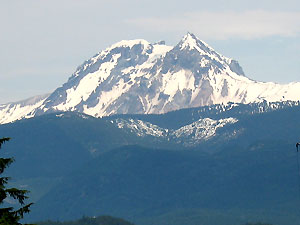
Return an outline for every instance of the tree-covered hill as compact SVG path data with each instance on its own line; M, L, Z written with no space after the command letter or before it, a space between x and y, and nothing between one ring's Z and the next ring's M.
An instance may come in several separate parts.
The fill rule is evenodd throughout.
M19 179L14 183L31 190L31 198L35 203L32 212L32 221L48 219L75 219L85 215L89 216L98 215L99 212L128 219L136 224L147 225L157 224L164 225L178 225L209 224L239 225L251 221L268 221L280 225L293 225L300 220L298 208L297 155L295 144L300 138L300 111L298 106L260 114L255 113L246 106L246 113L238 117L238 121L220 129L214 137L192 148L186 148L178 144L177 148L172 147L177 143L154 141L117 127L111 121L117 117L98 119L75 113L51 114L0 126L0 133L13 137L14 141L8 147L8 152L14 156L17 163L10 168L9 175ZM193 121L192 115L196 113L195 109L187 109L179 112L162 115L150 115L148 121L161 123L166 119L165 127L176 127L176 123L184 124ZM238 115L243 111L236 108L234 115ZM228 134L235 134L227 140ZM230 112L225 112L226 116L230 116ZM219 117L223 118L220 111Z
M260 219L270 221L286 221L278 224L292 224L300 219L295 208L297 204L297 173L295 161L295 152L286 150L288 146L284 142L278 145L267 143L263 149L226 148L222 153L212 155L195 151L184 152L180 151L149 149L136 146L128 146L109 151L101 155L63 179L61 183L54 188L35 204L31 215L39 218L68 219L75 218L79 215L93 215L100 212L128 219L138 224L152 224L145 219L156 216L156 222L160 224L172 224L163 221L172 221L172 217L178 219L177 224L186 213L193 217L199 214L197 223L213 225L217 219L223 218L225 224L231 224L240 215L244 215L244 220ZM186 218L185 224L192 224L193 221ZM210 223L203 223L207 218L212 218ZM261 217L256 217L259 212Z
M132 223L127 221L120 218L117 218L109 216L100 216L98 217L84 217L80 219L72 221L59 222L57 221L52 221L38 222L37 225L135 225Z

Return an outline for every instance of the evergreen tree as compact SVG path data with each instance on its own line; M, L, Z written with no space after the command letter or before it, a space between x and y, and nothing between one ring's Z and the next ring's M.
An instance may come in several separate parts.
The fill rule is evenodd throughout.
M20 225L19 220L23 218L24 214L29 212L30 210L29 209L32 204L33 203L27 204L25 204L25 201L28 197L25 195L29 192L26 190L20 190L16 188L6 188L7 184L11 177L7 177L3 176L3 174L6 168L10 166L10 164L15 161L14 160L13 158L4 158L0 157L0 205L3 205L6 198L12 198L18 201L21 206L20 208L15 210L13 207L6 207L0 208L0 225ZM10 138L0 138L0 149L4 143L10 140Z

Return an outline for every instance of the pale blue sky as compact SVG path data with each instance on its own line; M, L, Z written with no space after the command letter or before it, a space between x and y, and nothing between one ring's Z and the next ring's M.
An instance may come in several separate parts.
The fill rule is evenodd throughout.
M226 56L238 60L249 78L262 81L272 81L280 83L286 83L294 81L300 81L300 4L298 0L214 0L206 1L198 0L186 0L182 1L170 0L112 0L108 1L100 0L1 0L0 15L0 103L21 100L36 95L51 92L64 83L81 63L103 49L114 43L123 39L134 39L141 38L153 42L164 40L170 45L175 45L188 30L206 42L217 51Z

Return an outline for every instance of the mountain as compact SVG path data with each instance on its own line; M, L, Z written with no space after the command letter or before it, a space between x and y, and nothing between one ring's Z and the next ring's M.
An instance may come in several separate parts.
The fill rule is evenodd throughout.
M300 123L297 119L300 115L299 105L293 105L295 102L282 102L274 103L263 102L248 104L239 104L233 103L178 110L164 114L150 115L116 115L102 118L98 118L75 112L60 112L18 121L0 126L0 133L14 138L4 146L4 157L14 157L16 161L9 169L7 175L12 177L13 186L30 190L30 200L36 203L28 218L32 221L48 219L74 219L83 215L90 216L105 214L123 217L141 225L160 224L241 224L250 221L269 221L279 225L290 225L300 220L297 209L297 167L295 143L299 141Z
M49 95L36 101L31 101L25 104L15 103L0 105L0 123L8 123L16 120L58 111L72 111L81 112L96 117L101 117L116 114L159 114L180 109L232 102L239 103L248 103L266 101L270 102L291 100L295 101L299 100L300 88L300 83L293 83L282 85L270 82L262 82L254 81L246 77L240 65L234 60L221 55L191 33L187 33L176 46L168 46L163 42L152 44L144 40L121 41L100 52L77 68L68 81Z

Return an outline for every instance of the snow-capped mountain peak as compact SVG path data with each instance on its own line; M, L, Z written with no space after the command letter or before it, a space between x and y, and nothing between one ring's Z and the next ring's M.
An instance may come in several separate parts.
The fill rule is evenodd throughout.
M136 39L134 40L123 40L114 44L110 47L105 51L109 51L115 48L122 47L126 47L124 48L128 47L131 48L136 45L141 45L146 47L146 48L151 45L149 42L143 39Z
M202 40L201 40L198 38L193 34L188 32L181 40L178 44L178 47L183 51L193 51L191 50L197 51L200 55L209 57L210 58L218 61L224 63L224 62L229 63L231 59L223 56L215 51L215 50Z
M121 41L100 52L79 66L66 83L57 89L48 97L36 105L28 107L24 111L21 107L8 107L4 105L0 107L0 114L4 119L1 123L9 122L14 120L56 111L78 111L92 116L99 117L115 114L137 114L164 113L179 109L231 102L242 103L259 102L265 100L270 102L287 100L298 101L300 94L300 83L294 83L283 85L253 81L244 76L244 72L238 62L222 55L192 34L188 33L174 46L168 46L163 42L152 44L142 39ZM10 118L9 114L14 115L14 119Z
M199 39L193 34L188 32L182 39L179 43L181 49L191 49L189 50L195 49L199 51L201 54L201 52L205 52L206 49L212 51L214 51L210 46L203 41Z

